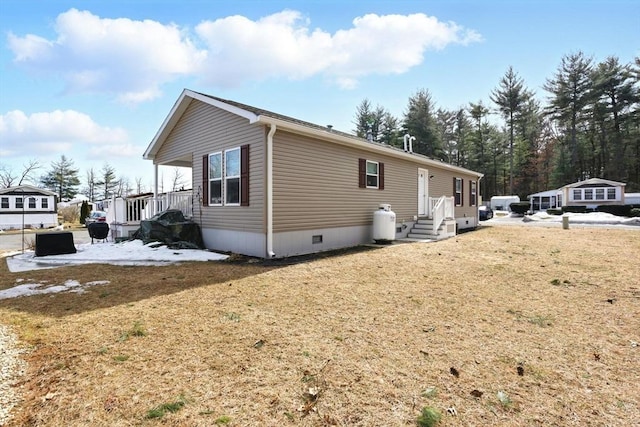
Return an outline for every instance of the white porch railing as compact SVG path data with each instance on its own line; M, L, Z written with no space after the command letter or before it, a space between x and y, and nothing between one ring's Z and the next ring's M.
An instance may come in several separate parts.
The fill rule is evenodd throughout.
M153 196L130 198L113 198L109 204L107 215L107 221L111 223L126 224L135 224L150 218L156 214L168 209L177 209L182 211L185 218L193 218L193 212L192 191L182 191L175 193L167 193L154 198Z
M430 215L433 221L433 231L436 232L444 220L450 218L454 218L454 198L452 197L441 196L440 198L429 198L429 209Z

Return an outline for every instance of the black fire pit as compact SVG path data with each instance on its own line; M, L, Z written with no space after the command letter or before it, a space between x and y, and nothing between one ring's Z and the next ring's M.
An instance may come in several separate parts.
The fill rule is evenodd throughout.
M92 240L92 245L94 239L99 240L106 240L109 232L109 225L105 222L95 222L87 225L88 233Z

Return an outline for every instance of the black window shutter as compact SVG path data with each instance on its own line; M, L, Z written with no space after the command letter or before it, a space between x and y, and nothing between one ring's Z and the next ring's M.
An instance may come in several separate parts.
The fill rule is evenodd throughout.
M381 163L380 161L378 170L379 178L379 190L384 190L384 163Z
M460 177L461 187L460 205L460 206L464 206L464 180L461 178Z
M359 188L366 188L366 159L359 159Z
M208 155L205 154L203 157L202 166L202 205L207 207L209 198L208 181L208 172L209 168Z
M249 145L248 144L241 146L241 175L240 179L241 193L241 206L249 206Z
M457 205L458 205L457 192L457 186L456 188L457 178L455 177L453 177L453 188L454 204Z

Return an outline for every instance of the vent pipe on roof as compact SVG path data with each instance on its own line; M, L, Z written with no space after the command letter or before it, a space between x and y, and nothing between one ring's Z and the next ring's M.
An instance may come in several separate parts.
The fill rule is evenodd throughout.
M413 142L416 138L415 137L410 135L411 134L405 134L403 138L404 146L404 151L412 153L413 152L413 148L412 146Z

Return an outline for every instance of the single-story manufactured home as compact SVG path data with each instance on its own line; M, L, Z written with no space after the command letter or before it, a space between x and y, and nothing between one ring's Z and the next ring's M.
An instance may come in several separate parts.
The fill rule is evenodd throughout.
M403 149L369 141L349 134L236 102L184 89L143 155L154 162L157 193L158 165L191 167L194 198L193 219L200 223L206 248L266 258L291 256L353 246L373 241L373 218L380 205L389 204L395 215L395 238L428 236L433 237L454 235L457 229L477 227L480 173L455 166L412 152L410 144Z
M594 209L602 205L623 205L627 202L625 198L625 183L617 182L599 178L590 178L590 179L568 184L556 190L551 190L532 194L527 196L531 204L531 211L534 212L551 208L560 208L563 206L585 206L589 209Z
M0 229L4 230L28 228L48 228L58 226L57 199L56 193L29 185L21 185L19 186L9 187L0 189Z

